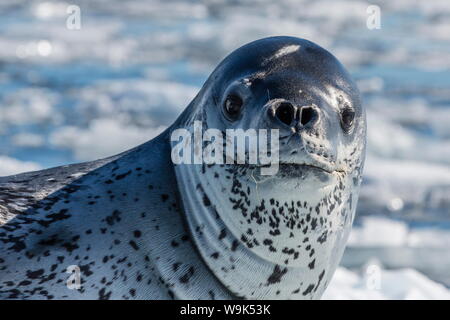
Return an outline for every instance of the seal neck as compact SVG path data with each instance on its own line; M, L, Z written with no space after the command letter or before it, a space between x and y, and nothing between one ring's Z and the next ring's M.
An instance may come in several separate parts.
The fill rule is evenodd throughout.
M200 165L176 165L175 170L189 230L203 260L218 280L236 296L248 299L288 299L297 298L310 299L320 297L341 258L352 222L353 211L346 211L352 200L337 204L330 214L335 218L320 222L320 216L327 215L326 208L319 208L314 218L302 213L298 213L293 230L288 230L289 223L283 222L281 210L286 210L286 216L296 213L288 213L288 208L272 212L278 202L291 199L272 192L278 200L270 201L250 194L257 192L255 187L248 187L249 193L243 194L239 191L236 199L240 198L242 202L233 200L233 185L241 190L246 181L235 178L226 179L227 170L222 166L221 174L217 175L217 170ZM247 232L243 232L240 216L243 207L248 208L248 220L257 222L249 225ZM313 218L317 223L315 230L308 229ZM268 229L270 224L278 224L279 228ZM257 215L261 217L260 224Z

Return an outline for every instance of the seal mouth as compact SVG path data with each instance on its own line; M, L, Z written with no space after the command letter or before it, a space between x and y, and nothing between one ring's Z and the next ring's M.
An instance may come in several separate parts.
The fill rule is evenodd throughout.
M290 162L278 162L279 167L283 169L283 171L298 172L313 171L329 175L337 174L344 175L347 173L344 169L334 168L330 165L319 163L308 163L304 162L300 163ZM271 166L269 165L256 166L260 168Z
M307 154L298 159L284 159L279 162L280 167L285 167L292 170L314 171L323 173L331 175L332 174L345 174L348 172L343 168L337 166L335 162L331 162L318 155L311 153L307 153Z
M329 174L337 173L344 174L345 174L345 170L339 169L331 168L331 166L313 163L286 163L280 162L280 166L286 167L294 169L308 169L323 172Z

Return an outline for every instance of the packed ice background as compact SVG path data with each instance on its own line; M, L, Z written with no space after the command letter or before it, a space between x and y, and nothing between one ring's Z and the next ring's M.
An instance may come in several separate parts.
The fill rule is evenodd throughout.
M215 66L231 51L252 40L273 35L291 35L312 40L332 52L347 68L356 80L363 95L368 117L368 149L364 179L354 228L342 262L323 298L328 299L450 299L450 5L448 0L347 1L250 0L174 1L108 0L56 2L1 0L0 8L0 176L100 158L115 154L151 139L172 123L194 96ZM373 3L381 8L381 29L369 30L366 25L367 9ZM69 4L81 7L81 30L69 30L66 25Z

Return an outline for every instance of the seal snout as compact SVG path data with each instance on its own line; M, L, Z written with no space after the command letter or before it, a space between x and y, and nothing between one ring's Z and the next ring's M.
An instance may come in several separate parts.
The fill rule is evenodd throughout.
M315 126L319 119L319 113L315 105L305 106L298 106L288 101L282 100L273 103L269 109L269 115L271 116L272 120L290 127L290 130L294 132L298 130L302 130L304 128L310 128Z

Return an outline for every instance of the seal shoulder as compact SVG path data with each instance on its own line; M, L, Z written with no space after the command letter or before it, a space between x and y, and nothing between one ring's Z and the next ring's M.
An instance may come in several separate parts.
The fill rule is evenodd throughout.
M8 222L17 215L22 213L49 195L58 190L71 183L77 179L107 163L113 161L116 157L109 158L88 162L61 166L32 172L28 172L10 176L0 177L0 226Z

